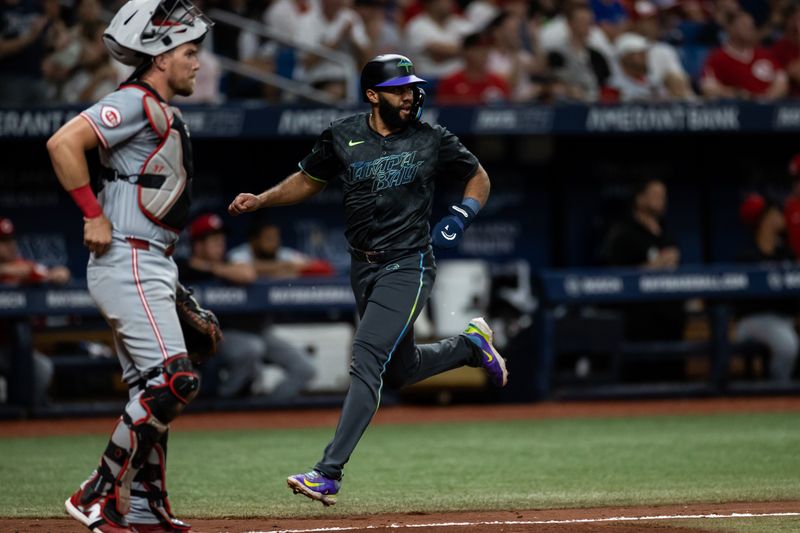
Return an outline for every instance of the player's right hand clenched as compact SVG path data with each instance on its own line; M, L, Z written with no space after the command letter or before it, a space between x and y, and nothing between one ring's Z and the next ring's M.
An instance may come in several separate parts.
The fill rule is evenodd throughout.
M260 208L260 201L258 196L250 193L239 193L228 208L228 212L233 216L254 211Z
M84 217L84 245L93 253L98 257L104 254L110 248L112 232L112 225L105 215L102 215L91 218Z

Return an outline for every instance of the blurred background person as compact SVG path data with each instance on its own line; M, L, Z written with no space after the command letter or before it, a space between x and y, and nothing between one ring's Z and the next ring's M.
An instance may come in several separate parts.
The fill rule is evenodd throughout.
M626 10L620 0L590 0L590 5L594 14L594 18L597 25L605 35L609 43L613 44L621 34L628 30L629 24L629 18Z
M659 11L655 4L648 0L638 0L634 3L631 29L631 33L640 35L647 40L647 68L649 77L660 89L666 99L675 100L689 100L695 97L689 77L674 46L661 40L661 28L659 20Z
M24 285L44 283L63 284L68 283L72 277L68 267L60 265L49 267L23 257L19 252L13 222L7 218L0 218L0 283L7 285Z
M266 348L258 335L238 330L236 317L223 315L219 317L223 331L224 338L215 357L201 367L203 394L226 398L247 395L261 368L260 362ZM256 273L252 266L245 263L231 263L225 260L226 246L226 238L225 229L221 218L213 214L205 214L197 217L189 226L191 249L188 259L176 260L179 270L179 280L185 285L190 286L217 280L240 285L252 283L256 278Z
M588 42L589 35L594 23L592 10L585 4L575 3L568 6L566 16L568 35L566 42L548 51L548 64L552 71L554 78L563 85L559 95L560 99L587 102L597 101L601 89L606 83L611 73L610 66L604 55L591 47Z
M300 42L311 45L319 45L349 55L354 62L353 70L310 53L300 54L302 70L298 75L300 79L309 83L316 89L326 92L339 101L343 101L347 95L347 80L356 76L356 70L371 56L370 41L361 18L354 10L347 6L345 0L320 0L321 10L311 10L300 17L295 38Z
M78 38L81 49L81 56L76 66L60 88L59 99L67 103L86 102L93 102L114 91L118 85L117 80L117 72L113 66L112 61L103 44L102 36L106 26L104 22L95 21L79 26L82 32Z
M223 398L251 395L253 384L258 383L265 363L275 364L285 372L285 379L275 387L271 394L273 398L284 400L298 395L314 377L315 371L313 364L307 355L273 334L264 316L254 315L230 316L224 315L220 317L225 339L220 345L217 355L203 367L204 390ZM193 284L217 280L240 285L252 283L259 277L253 262L226 260L227 243L226 230L221 218L215 214L204 214L197 217L190 225L191 255L187 260L178 262L181 282Z
M363 21L366 32L370 42L369 48L377 55L395 52L406 47L402 39L402 32L396 18L390 15L388 11L390 3L386 0L355 0L355 9Z
M50 86L50 96L52 100L73 103L99 99L115 89L117 85L117 72L114 68L102 40L102 34L108 24L101 18L101 6L98 0L79 0L76 11L76 22L69 28L59 32L59 43L48 52L42 63L42 71Z
M655 179L641 181L633 188L630 209L627 215L611 227L603 243L603 256L608 266L633 267L656 270L677 268L680 263L680 251L674 238L665 230L663 221L667 206L667 189L662 181ZM662 340L678 340L682 338L686 320L683 302L656 302L624 306L626 339L639 341Z
M277 58L281 45L277 42L247 29L243 29L239 32L236 47L238 60L246 66L263 74L275 73L277 67ZM239 97L250 99L261 99L271 102L278 102L280 95L280 90L272 85L266 84L254 79L242 78L237 81L237 93ZM245 13L249 19L265 18L267 10L263 6L263 2L250 2ZM214 57L204 57L202 53L205 47L200 52L201 67L200 74L210 66L214 75L219 76L219 67ZM267 28L286 35L286 30L282 28L277 30L267 24ZM288 37L294 37L290 33Z
M45 52L45 30L49 22L42 10L42 3L29 0L3 0L0 4L0 101L4 106L13 107L43 104L47 95L47 85L41 73L41 67Z
M725 98L754 99L773 101L784 97L788 92L788 80L786 74L779 64L767 50L758 46L758 38L753 19L747 12L740 11L730 16L725 27L727 34L726 42L719 48L711 52L704 66L701 84L703 95L710 99Z
M484 33L474 33L465 37L462 44L463 68L442 79L437 90L437 102L444 105L482 105L509 102L511 94L508 85L505 79L498 75L490 72L488 61L490 52L489 39L488 35Z
M793 97L800 97L800 4L796 2L791 2L783 9L783 32L780 38L771 46L770 52L778 63L786 71L789 81L789 94Z
M48 283L59 285L67 283L71 278L71 274L68 268L60 265L48 267L32 260L23 258L19 252L13 222L7 218L0 218L0 284L8 286L33 285ZM47 390L52 380L54 371L53 364L46 355L34 350L33 355L34 374L33 378L34 390L33 396L37 405L41 405L47 403ZM12 367L12 361L16 355L12 351L9 341L10 332L6 323L0 323L0 374L9 377Z
M491 72L500 76L505 80L509 88L511 101L518 102L530 102L539 97L542 92L542 78L547 75L546 60L537 41L529 44L533 47L532 51L527 49L523 40L524 28L528 27L524 17L515 12L509 11L502 11L490 22L486 31L489 35L491 46L488 61L488 67Z
M320 11L320 4L319 0L275 0L268 5L261 19L270 30L283 33L287 37L297 37L300 25L300 21L303 16Z
M648 68L648 58L649 46L646 39L638 34L627 33L618 37L615 43L615 47L617 55L618 67L609 82L608 90L604 92L604 100L609 101L632 102L641 102L664 100L666 95L651 77Z
M264 278L291 278L306 275L329 275L334 273L332 268L328 262L317 258L313 258L297 250L283 245L280 226L266 218L256 219L249 231L248 241L230 250L227 257L231 262L252 264L256 270L258 276Z
M561 49L568 45L571 35L568 19L572 11L578 7L586 7L592 15L592 20L587 31L586 44L594 50L602 54L605 60L610 63L613 59L614 51L611 42L606 35L594 22L594 12L586 0L561 0L558 4L560 8L554 11L555 15L543 21L539 34L539 42L544 51L548 52Z
M455 13L455 4L453 0L421 0L422 12L411 19L406 26L405 39L417 74L430 82L425 87L426 92L435 93L437 82L441 79L457 72L463 65L461 50L464 37L475 29L469 22Z
M785 384L791 381L800 346L795 321L800 309L795 298L783 300L749 300L737 303L736 309L739 318L734 331L735 342L755 341L766 346L770 352L769 369L769 377L776 382ZM740 262L755 265L771 265L790 264L795 260L785 243L785 233L786 223L779 205L768 200L756 193L748 195L739 208L740 218L750 231L748 243L738 258Z

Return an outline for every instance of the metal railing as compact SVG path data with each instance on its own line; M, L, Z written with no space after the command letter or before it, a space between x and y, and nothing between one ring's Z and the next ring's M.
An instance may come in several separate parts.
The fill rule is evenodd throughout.
M346 84L346 98L344 102L337 100L328 93L315 89L307 83L289 78L270 72L264 72L238 61L225 57L217 55L221 68L239 75L251 78L321 104L333 106L346 106L354 104L358 101L358 90L356 77L357 67L355 60L347 54L325 47L299 42L293 37L282 32L273 30L258 22L225 10L214 8L205 13L213 20L269 39L300 51L316 55L325 60L341 65L348 74L345 78Z

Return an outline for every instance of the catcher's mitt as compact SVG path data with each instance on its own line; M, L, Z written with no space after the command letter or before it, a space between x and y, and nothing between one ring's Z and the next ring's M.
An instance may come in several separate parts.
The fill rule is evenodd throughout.
M181 326L189 358L194 362L201 363L205 361L215 354L219 343L224 338L217 318L212 311L202 308L192 295L192 291L178 283L176 295L176 307Z

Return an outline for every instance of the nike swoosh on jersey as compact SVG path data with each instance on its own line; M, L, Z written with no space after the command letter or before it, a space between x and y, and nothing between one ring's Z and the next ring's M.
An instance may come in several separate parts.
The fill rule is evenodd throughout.
M351 139L350 141L349 139L348 146L351 147L356 146L365 142L364 140L358 141L354 141Z

